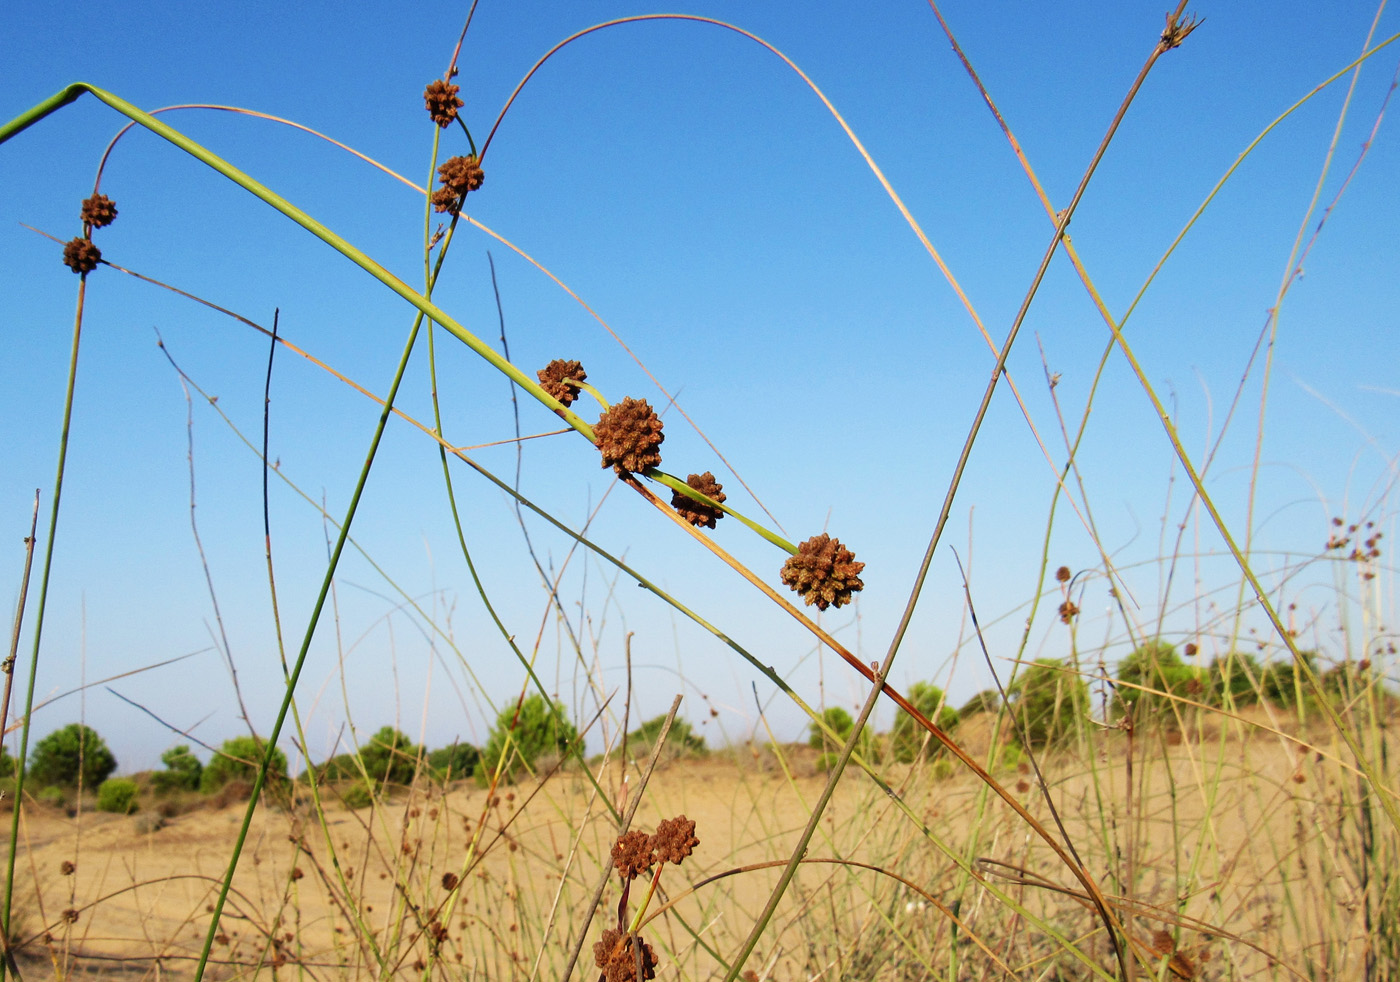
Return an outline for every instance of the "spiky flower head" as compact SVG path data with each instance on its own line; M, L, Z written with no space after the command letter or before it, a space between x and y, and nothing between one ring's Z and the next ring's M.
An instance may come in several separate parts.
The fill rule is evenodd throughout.
M656 859L651 837L642 831L633 829L618 837L611 850L612 863L620 875L629 880L635 878L655 865Z
M698 501L678 491L673 491L671 505L679 514L693 525L700 527L715 528L717 521L724 516L723 510L707 503ZM726 496L710 471L700 474L690 474L687 479L687 485L715 502L722 503L726 500Z
M644 400L627 397L604 412L594 427L595 443L601 451L603 467L612 466L619 476L642 471L661 462L659 447L664 440L662 422L649 404Z
M536 374L542 388L564 406L569 407L578 395L578 386L568 384L567 380L582 382L588 378L579 361L572 360L554 359L544 369L538 370Z
M446 128L457 118L459 109L463 106L463 102L458 96L460 89L458 85L448 83L441 79L435 79L426 86L424 93L425 106L434 122L441 128Z
M656 833L651 837L651 842L659 862L681 864L684 859L690 856L699 842L695 835L696 822L682 814L672 819L663 820L658 824Z
M113 201L105 195L96 194L83 201L81 208L81 217L83 222L93 228L99 228L109 226L114 221L117 215L117 210Z
M807 605L815 605L823 611L832 606L841 606L851 601L853 593L863 589L863 583L859 576L865 564L854 560L854 554L835 539L823 533L807 540L798 547L798 553L787 560L780 573L782 582L803 597Z
M641 980L654 979L657 962L653 948L638 937L637 941L640 951L640 959L634 951L633 938L627 932L614 929L605 929L601 940L593 946L595 965L602 970L606 982L638 982L637 965L640 960Z
M101 252L88 238L78 237L65 244L63 254L63 263L79 274L85 274L95 269L101 260Z
M438 168L438 175L442 185L430 198L437 212L446 212L456 215L460 213L462 201L466 194L480 188L485 178L476 155L451 157Z

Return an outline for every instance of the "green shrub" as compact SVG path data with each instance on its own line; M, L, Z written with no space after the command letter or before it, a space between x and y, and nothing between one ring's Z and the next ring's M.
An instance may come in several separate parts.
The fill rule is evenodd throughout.
M36 744L30 756L29 773L36 783L44 785L77 786L81 773L82 785L89 788L98 786L116 769L117 761L97 732L80 723L73 723L46 736Z
M408 737L391 726L385 726L361 747L360 756L369 779L380 784L408 785L412 783L417 770L417 763L422 751Z
M428 754L427 761L432 774L435 779L444 781L468 777L472 775L480 758L480 752L469 743L455 743L449 746L437 749Z
M1265 666L1261 674L1261 688L1265 697L1281 707L1305 711L1315 700L1304 673L1290 656L1286 661L1273 662ZM1313 651L1300 651L1299 656L1317 673L1317 653Z
M110 778L99 786L97 797L97 807L99 811L121 814L130 814L136 810L136 799L139 791L136 782L128 778Z
M333 756L324 762L316 771L318 780L324 782L346 781L361 778L358 759L356 755L346 753Z
M843 742L847 739L855 721L848 711L840 707L829 707L822 712L822 720L836 735L837 739ZM832 740L820 724L814 721L809 724L808 745L815 749L832 746Z
M847 741L854 726L854 720L848 711L840 707L828 707L822 714L823 720L837 735L840 742L836 744L820 725L815 722L809 723L808 745L816 749L827 751L826 756L832 756L832 764L839 755L840 748ZM868 761L876 762L879 755L879 743L877 735L868 727L863 730L855 751ZM818 764L823 770L830 770L830 764Z
M199 789L203 766L187 745L179 745L166 751L160 758L167 768L152 775L152 781L158 793L167 793L184 790L191 791Z
M48 786L43 788L37 793L36 798L40 803L59 809L64 809L67 805L67 796L62 788L55 786Z
M1065 741L1080 732L1090 707L1088 686L1084 679L1074 671L1067 669L1062 659L1039 659L1023 668L1013 684L1010 696L1014 703L1021 732L1019 736L1033 749L1040 749Z
M1172 645L1159 638L1145 643L1124 658L1118 666L1117 679L1132 686L1141 686L1152 691L1124 686L1116 689L1113 702L1114 715L1121 716L1126 713L1129 704L1133 704L1135 721L1144 722L1154 719L1170 720L1175 719L1174 698L1204 701L1208 680L1200 670L1183 662Z
M672 757L683 756L702 756L708 753L704 738L694 733L690 723L678 716L667 734L665 753ZM663 714L643 723L627 737L627 751L630 756L650 755L654 748L658 737L665 723L666 715Z
M202 770L199 789L206 794L216 791L232 780L247 782L250 786L254 781L265 750L265 742L249 736L239 736L224 742L219 751ZM287 778L287 764L285 754L279 749L275 749L266 782L270 784Z
M959 719L965 719L971 716L984 713L994 714L1000 711L1002 707L1002 698L1000 692L994 688L981 690L958 709Z
M890 752L894 759L901 762L911 762L919 755L925 744L925 739L930 740L930 753L935 753L942 748L921 725L906 713L900 712L890 733L889 746ZM908 699L917 710L945 732L955 727L959 720L959 713L951 707L947 706L943 690L931 683L917 682L909 690Z
M478 782L485 786L503 761L502 774L505 779L513 778L521 768L529 768L545 754L564 754L577 737L577 730L566 717L562 703L548 703L540 695L532 695L520 702L519 707L511 706L501 711L482 751L476 772Z
M1207 699L1210 704L1228 708L1256 704L1259 700L1263 674L1263 669L1253 655L1240 652L1234 652L1224 657L1213 659L1207 669Z
M362 780L356 782L345 788L341 795L342 803L349 809L356 810L371 806L374 801L374 795L368 786Z

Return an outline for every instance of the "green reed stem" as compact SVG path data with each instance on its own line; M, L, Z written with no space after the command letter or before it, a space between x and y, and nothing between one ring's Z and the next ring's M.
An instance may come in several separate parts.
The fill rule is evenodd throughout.
M13 889L29 740L38 664L66 465L82 327L87 274L83 273L79 284L72 343L62 419L55 482L51 501L48 530L38 596L31 660L28 674L11 821L10 838L6 861L6 875L2 930L5 950L8 954L11 934ZM0 982L4 979L10 965L8 959L0 962Z
M394 402L416 342L423 316L421 312L415 319L388 391L363 465L342 523L297 657L287 682L285 694L266 746L261 764L254 780L250 798L216 902L194 977L195 982L202 980L223 909L276 747L287 714L342 553L388 420L392 414Z

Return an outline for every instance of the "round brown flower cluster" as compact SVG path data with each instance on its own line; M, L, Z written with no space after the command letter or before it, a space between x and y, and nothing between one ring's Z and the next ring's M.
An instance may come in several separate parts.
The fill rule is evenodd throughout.
M1071 578L1072 575L1070 569L1066 566L1060 566L1057 570L1055 576L1056 580L1061 583L1068 582Z
M1080 608L1073 601L1067 600L1060 604L1058 611L1061 621L1065 624L1071 624L1073 620L1080 612Z
M643 471L662 462L658 447L664 441L662 421L646 401L628 397L605 411L594 426L595 443L601 451L603 467L612 466L619 476Z
M634 879L654 866L656 862L656 856L651 836L639 830L631 830L618 837L612 848L611 853L612 864L624 879Z
M682 814L673 819L662 820L659 824L651 842L659 862L670 862L679 865L692 854L694 847L700 843L695 834L696 823Z
M572 360L554 359L544 369L538 370L536 374L542 388L565 407L569 407L578 395L578 386L569 384L567 380L582 382L588 378L579 361Z
M463 102L458 96L460 89L458 85L448 83L440 79L435 79L426 86L424 93L425 106L434 122L441 128L446 128L457 118L459 109L463 106Z
M93 228L101 228L112 224L117 215L117 210L113 201L105 195L95 194L82 202L81 215L83 222Z
M854 560L854 554L835 539L823 533L807 540L798 547L798 553L785 562L780 575L782 582L801 595L807 605L815 605L823 611L832 606L841 606L851 601L853 593L862 590L864 585L859 576L865 564Z
M446 212L455 216L460 213L461 205L466 194L480 188L485 178L476 155L451 157L437 169L442 186L430 196L436 212Z
M595 965L602 970L607 982L634 982L638 979L637 968L640 960L641 980L654 979L657 962L653 948L638 937L636 941L640 951L640 959L633 945L633 937L623 930L605 929L601 940L593 946Z
M672 507L693 526L715 528L717 521L724 516L723 510L710 504L698 501L678 491L674 491L671 502ZM722 503L727 499L720 484L716 482L712 472L707 471L703 474L690 474L687 478L688 486L716 502Z
M79 274L86 274L95 269L101 260L101 252L89 239L82 237L77 237L65 244L63 254L63 263Z

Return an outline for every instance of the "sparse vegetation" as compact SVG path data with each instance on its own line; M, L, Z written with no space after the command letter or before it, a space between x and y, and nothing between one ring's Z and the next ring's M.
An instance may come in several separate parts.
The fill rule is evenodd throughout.
M1288 14L1233 32L1178 76L1153 74L1199 23L1182 5L1131 43L1151 52L1095 155L1082 109L1109 105L1075 50L1083 24L1061 17L1028 43L1020 37L987 84L1012 76L1030 49L1054 53L1034 76L1056 125L1023 142L1024 90L1003 116L975 69L995 53L992 34L962 48L937 6L893 25L877 7L812 18L860 40L944 30L957 59L933 113L888 99L837 115L837 96L861 93L869 79L843 62L817 78L771 43L698 14L629 16L570 36L531 65L532 30L479 37L519 13L483 4L481 21L415 27L454 53L390 93L361 85L350 57L320 101L352 130L360 119L409 107L422 128L424 156L401 175L413 222L329 160L294 153L248 167L307 195L306 210L185 135L191 105L154 113L78 82L0 128L0 153L24 153L10 140L81 99L181 148L186 199L140 183L133 139L103 149L91 193L43 248L78 299L47 535L25 538L3 724L27 750L30 725L117 695L158 738L225 741L206 765L186 743L168 748L161 770L114 778L117 761L102 738L81 722L53 731L13 761L0 746L0 798L12 808L0 975L352 980L1400 980L1400 714L1392 570L1380 526L1394 524L1395 460L1382 429L1348 462L1329 445L1312 493L1322 509L1310 524L1293 485L1271 486L1265 423L1294 415L1275 382L1318 353L1280 330L1279 313L1305 268L1342 297L1313 295L1298 315L1367 398L1390 392L1388 316L1348 293L1376 271L1389 303L1396 256L1389 202L1350 213L1394 88L1331 86L1352 74L1227 86L1261 47L1285 67L1329 33ZM133 480L197 548L181 551L216 650L158 653L71 684L44 658L60 645L87 652L87 601L70 564L102 522L60 527L64 481L90 481L70 499L111 525L104 481ZM154 295L238 331L189 333L151 347L187 429L175 451L182 483L175 498L147 448L119 441L135 417L171 441L158 388L143 378L91 392L77 371L84 326L101 311L105 366L131 316ZM706 275L753 281L755 303L651 282L649 212L694 254L724 254ZM793 168L820 221L796 236L831 252L757 263L751 243L781 239L782 183L745 169L766 154ZM640 78L648 153L695 169L651 176L624 139L619 100L578 88L592 77ZM145 670L228 681L228 710L144 705ZM53 391L24 389L28 407L58 401L44 319L15 313L12 361ZM853 149L805 139L790 146L766 122L808 87ZM1341 108L1323 162L1305 182L1289 167L1317 151L1300 119L1326 91ZM1377 255L1372 269L1310 255L1334 214ZM209 419L247 453L232 478L195 479ZM997 187L983 242L942 237L965 231L965 214L941 209L976 185ZM410 304L401 348L339 326L392 322L355 286ZM630 271L603 304L555 308L527 284L558 286L568 304L610 264ZM659 70L693 71L715 112L681 111ZM264 325L263 278L290 269L305 292ZM1178 348L1218 362L1199 402L1180 385ZM906 269L877 223L903 221L931 266ZM1247 178L1283 196L1288 224L1231 194ZM681 30L744 44L742 62L723 48L669 57ZM580 329L658 327L620 355ZM291 219L314 255L283 250L263 215ZM1399 33L1367 37L1359 69L1395 58ZM166 295L160 258L208 275ZM257 605L220 605L257 560ZM69 458L114 457L128 473L97 479ZM1223 111L1229 147L1196 134L1205 111ZM45 173L4 185L47 209ZM246 505L231 535L203 537L197 526ZM881 148L941 140L884 172ZM15 305L51 282L4 272ZM1267 258L1206 237L1239 226ZM1252 301L1217 301L1219 282L1246 279ZM716 223L695 204L717 188L729 211ZM221 105L250 126L284 126L277 117ZM919 308L878 292L915 279ZM1360 104L1374 119L1364 138L1342 125ZM614 240L636 237L643 261L619 262ZM943 331L964 309L981 340ZM666 208L643 196L648 181L679 194ZM656 299L675 291L695 310L684 319ZM550 122L521 140L514 124L530 112ZM421 534L430 565L396 553ZM1001 163L960 156L1009 143ZM1065 76L1093 95L1061 104ZM617 38L597 65L581 45ZM1368 338L1343 336L1338 317L1364 324Z

